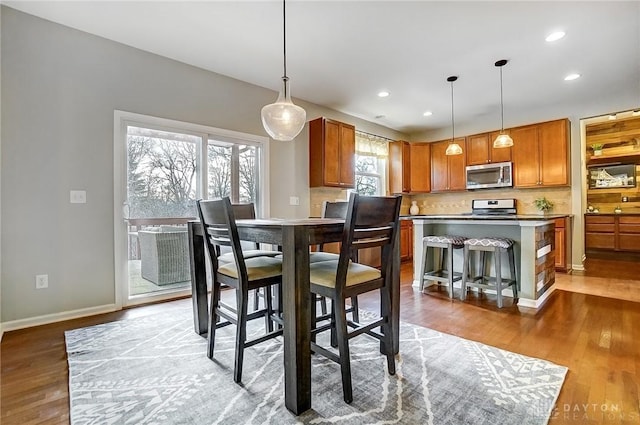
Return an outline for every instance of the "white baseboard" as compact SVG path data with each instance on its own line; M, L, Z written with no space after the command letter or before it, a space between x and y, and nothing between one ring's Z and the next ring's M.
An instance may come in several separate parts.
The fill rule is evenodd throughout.
M552 285L541 297L536 300L521 298L518 301L517 305L522 307L533 308L538 309L545 303L548 298L553 292L555 289L555 285Z
M572 264L572 269L578 271L584 271L585 269L583 264Z
M115 304L106 305L93 307L69 311L51 314L28 318L0 323L0 341L2 333L6 332L30 327L43 325L62 321L111 312L119 310Z

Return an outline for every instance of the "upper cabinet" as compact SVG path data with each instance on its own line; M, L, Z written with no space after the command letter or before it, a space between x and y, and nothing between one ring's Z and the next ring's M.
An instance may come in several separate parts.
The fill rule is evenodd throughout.
M431 191L431 144L427 143L410 143L410 161L411 165L410 172L410 188L412 193L425 193Z
M499 132L490 132L466 137L466 141L465 145L466 149L466 165L478 165L490 163L506 162L511 161L512 157L511 148L493 148L493 141L499 134ZM504 130L508 135L509 131Z
M510 129L510 134L515 143L512 149L512 159L514 167L514 187L519 188L550 186L563 186L569 184L569 156L568 152L570 131L568 119L564 119Z
M453 191L466 190L465 154L447 156L445 152L450 142L450 140L431 143L431 192ZM465 143L465 138L460 138L455 141L463 147Z
M405 141L397 141L389 143L389 189L392 194L405 193L424 193L430 191L430 179L431 175L430 170L430 144L426 143L409 143Z
M326 186L330 187L353 188L355 184L355 126L325 118L319 118L309 122L309 161L310 187Z
M395 141L389 143L389 189L391 194L409 193L411 189L410 185L411 171L411 159L410 144L405 141Z

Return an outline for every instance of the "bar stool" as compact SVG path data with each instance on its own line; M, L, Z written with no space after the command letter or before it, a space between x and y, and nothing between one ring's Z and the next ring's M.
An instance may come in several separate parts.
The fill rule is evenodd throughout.
M468 286L475 287L481 289L494 289L497 293L497 304L500 309L503 305L502 290L512 285L514 301L517 299L517 281L515 267L514 248L513 250L514 240L503 238L473 238L464 241L464 258L462 282L462 289L460 299L465 300ZM476 276L470 276L469 271L472 251L480 252L482 268L480 274ZM501 257L506 252L508 256L511 277L508 279L502 276ZM487 267L486 253L493 253L495 265L495 276L485 275Z
M454 297L454 288L453 283L462 279L462 273L453 271L453 249L463 249L465 238L460 236L453 236L449 235L437 236L432 235L423 238L423 258L421 270L422 274L420 281L420 291L424 290L424 285L425 281L429 280L447 284L450 298ZM426 271L429 256L429 248L432 248L432 262L433 266L432 270ZM439 253L440 263L439 268L436 264L436 249ZM447 255L443 252L447 249Z

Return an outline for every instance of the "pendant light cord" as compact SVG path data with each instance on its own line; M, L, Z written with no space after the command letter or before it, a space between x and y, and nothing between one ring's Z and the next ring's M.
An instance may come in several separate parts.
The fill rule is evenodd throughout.
M286 49L286 0L283 0L283 74L284 94L286 99L287 93L287 79L288 81L287 72Z
M287 78L286 65L286 12L286 0L283 0L283 54L283 66L284 74L283 78Z
M453 81L451 81L451 111L452 131L452 143L453 143L455 139L455 135L454 116L454 96Z
M502 66L500 66L500 85L501 89L500 94L501 92L501 133L504 133L504 117L503 98L503 81L502 70Z

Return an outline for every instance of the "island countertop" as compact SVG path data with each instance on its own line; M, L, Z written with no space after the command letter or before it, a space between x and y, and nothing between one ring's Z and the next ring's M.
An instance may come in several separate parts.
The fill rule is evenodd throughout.
M487 220L530 221L547 221L573 216L569 214L547 214L543 215L539 214L528 214L506 215L489 215L467 214L459 214L409 215L403 215L401 219L430 220Z

